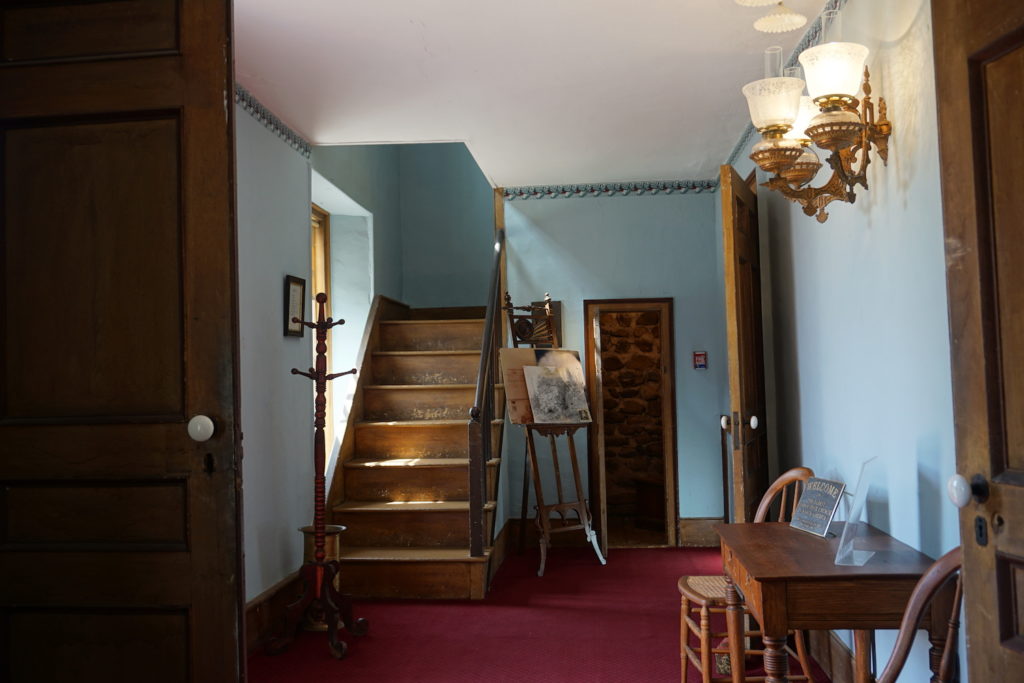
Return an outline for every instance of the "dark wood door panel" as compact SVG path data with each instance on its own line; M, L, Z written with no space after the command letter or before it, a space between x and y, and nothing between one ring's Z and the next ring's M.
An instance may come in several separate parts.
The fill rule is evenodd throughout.
M157 610L74 610L20 609L0 613L0 619L13 635L7 655L7 680L79 683L84 680L132 683L140 681L176 683L189 680L188 611L181 609ZM44 644L50 654L46 657L35 656Z
M982 183L990 202L989 219L981 227L990 232L992 277L994 297L990 301L992 319L997 321L997 333L989 344L991 357L1000 359L997 387L993 387L992 400L1001 403L1001 418L1004 444L994 463L997 475L1009 469L1024 485L1024 365L1007 358L1024 350L1024 292L1020 287L1020 273L1024 266L1024 242L1019 237L1024 221L1024 196L1018 180L1024 177L1024 139L1018 134L1006 134L1019 129L1019 115L1024 105L1024 31L1018 32L1016 44L1003 45L998 55L977 65L974 75L983 91L986 117L985 154L987 158Z
M185 607L196 601L187 579L192 571L192 561L188 553L148 552L35 551L31 552L4 552L4 582L0 583L0 607L107 607L121 609L136 607ZM230 590L230 585L217 586L221 591ZM38 586L46 589L31 590Z
M0 3L0 61L12 64L36 60L59 61L73 59L123 58L145 54L178 51L178 0L122 0L111 2L97 2L90 0L75 2L20 2L15 0Z
M158 423L154 424L118 424L113 435L86 425L70 425L44 429L28 425L4 425L0 442L0 481L47 478L73 479L81 477L90 479L161 478L201 470L205 454L209 450L193 442L182 442L181 436L186 426L180 423Z
M113 112L134 112L179 109L185 97L186 75L181 59L173 57L154 57L143 60L133 60L73 63L57 68L51 65L26 66L18 68L0 68L0 118L9 120L76 115L107 115ZM196 98L202 97L202 93L189 93ZM223 99L219 105L223 115Z
M3 219L0 237L3 242L3 278L4 379L0 420L47 419L60 422L104 416L118 422L127 417L182 421L185 416L183 338L180 124L175 117L32 126L26 123L3 131Z
M33 550L68 548L129 551L142 549L188 551L187 479L153 481L92 481L88 480L11 482L0 484L0 546L13 545ZM109 514L111 508L120 510L116 517Z

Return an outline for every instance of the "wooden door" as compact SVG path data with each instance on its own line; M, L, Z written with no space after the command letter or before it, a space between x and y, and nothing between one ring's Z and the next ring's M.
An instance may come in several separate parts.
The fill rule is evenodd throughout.
M1024 104L1024 10L1018 0L993 0L982 7L963 0L932 0L940 147L958 472L987 484L988 493L964 506L960 516L964 563L966 624L968 631L970 680L975 681L1009 680L1010 672L1024 672L1024 355L1024 193L1024 139L1019 131Z
M733 522L751 522L768 484L767 426L765 419L765 397L761 307L761 280L756 196L731 165L722 165L721 170L721 187L729 372L731 424Z
M0 343L3 353L0 374L0 681L231 681L240 679L241 570L239 534L239 439L236 400L237 344L230 7L226 0L127 0L120 2L4 2L0 8L0 194ZM186 434L186 424L195 414L211 417L216 430L210 440L198 443Z
M660 512L653 511L654 500L645 500L641 491L636 518L651 523L655 514L660 515L664 523L659 539L649 545L677 545L678 495L675 400L672 299L585 300L585 363L589 398L594 421L588 431L588 462L590 505L603 550L607 554L609 541L609 467L618 467L634 479L637 487L647 486L649 494L662 496ZM632 457L614 462L607 447L609 438L621 440L627 449L635 451ZM616 424L609 424L605 418L612 401L621 409ZM651 468L660 469L660 493L650 493L657 485ZM609 375L615 375L615 386L605 386ZM612 320L614 330L605 329L607 320ZM630 422L624 430L622 421Z

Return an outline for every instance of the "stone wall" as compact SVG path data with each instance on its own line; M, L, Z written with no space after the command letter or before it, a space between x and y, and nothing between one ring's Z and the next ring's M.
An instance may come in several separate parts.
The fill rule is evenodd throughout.
M663 393L661 368L661 314L656 311L641 312L608 312L600 315L602 375L605 441L606 497L609 516L663 517L664 475L662 410ZM661 513L651 509L651 504L661 504Z

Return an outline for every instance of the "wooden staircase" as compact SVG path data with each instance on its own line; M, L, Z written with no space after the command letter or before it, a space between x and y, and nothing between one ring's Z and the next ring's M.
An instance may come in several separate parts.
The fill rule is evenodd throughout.
M377 297L363 341L362 361L353 404L331 490L331 522L348 528L341 536L342 590L357 597L400 598L484 598L489 574L490 547L482 557L470 557L468 420L474 397L484 324L483 309L412 309L383 297ZM486 531L492 530L499 457L487 463ZM500 454L502 418L492 422L492 453ZM504 416L504 393L499 384L495 397L498 418Z

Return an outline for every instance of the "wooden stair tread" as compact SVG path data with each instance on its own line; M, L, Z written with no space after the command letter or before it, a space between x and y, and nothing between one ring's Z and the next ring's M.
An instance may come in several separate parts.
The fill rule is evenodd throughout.
M485 324L486 318L463 318L461 319L451 318L449 319L426 319L404 320L393 320L379 321L383 325L421 325L454 324Z
M334 507L332 511L341 513L346 512L469 512L469 501L347 501ZM484 510L493 510L497 505L492 501L484 504Z
M344 463L345 468L392 468L397 469L427 467L441 467L468 466L469 458L400 458L390 459L368 458L355 458ZM501 458L491 458L486 465L493 468L499 464Z
M373 351L373 355L381 356L430 357L460 355L473 355L479 357L481 349L477 349L439 350L419 350L397 351Z
M350 547L341 549L339 554L342 561L375 561L379 562L388 561L413 562L487 562L491 552L490 548L485 549L485 554L479 558L470 556L468 548L418 547Z
M355 424L358 427L376 427L383 426L406 427L446 427L456 425L468 426L469 422L468 416L466 419L442 420L419 420L397 421L361 421ZM504 419L492 419L492 425L498 425L503 424Z
M434 390L438 389L447 390L475 390L476 384L394 384L390 385L384 384L376 384L374 385L366 385L363 389L376 390ZM504 385L500 383L494 385L495 389L504 389Z

